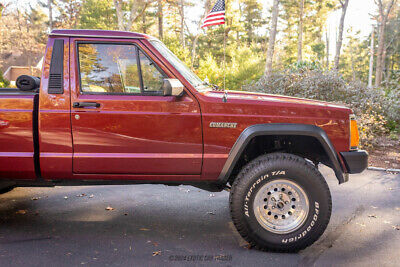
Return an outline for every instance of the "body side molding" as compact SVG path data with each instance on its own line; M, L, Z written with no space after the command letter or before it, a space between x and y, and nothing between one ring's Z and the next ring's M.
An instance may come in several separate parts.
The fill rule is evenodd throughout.
M330 161L331 161L332 167L339 182L339 184L346 182L348 179L346 175L343 175L343 170L341 166L336 152L325 131L314 125L284 123L272 123L268 124L258 124L250 126L243 131L237 139L230 152L227 160L218 178L218 182L222 184L226 184L230 176L233 169L245 148L250 141L252 139L257 136L270 135L289 135L308 136L316 138L320 143L327 154Z

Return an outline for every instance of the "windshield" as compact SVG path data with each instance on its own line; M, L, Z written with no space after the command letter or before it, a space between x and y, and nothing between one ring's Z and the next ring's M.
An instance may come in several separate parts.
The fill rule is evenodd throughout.
M208 88L207 83L203 81L184 64L178 57L174 54L161 42L157 40L150 40L150 42L158 51L163 57L167 59L180 74L197 90L201 91L200 90Z

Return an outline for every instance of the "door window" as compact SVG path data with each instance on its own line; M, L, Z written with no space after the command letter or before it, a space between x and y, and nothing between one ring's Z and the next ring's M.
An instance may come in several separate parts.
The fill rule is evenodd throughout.
M164 77L163 76L160 72L155 66L153 62L148 59L141 51L139 51L139 55L141 67L141 71L143 79L143 89L145 93L150 92L157 92L161 91L161 89L163 82Z
M84 43L78 43L78 48L79 66L82 92L87 93L110 94L162 94L161 89L165 75L159 70L151 60L140 51L136 46L127 44L106 44Z

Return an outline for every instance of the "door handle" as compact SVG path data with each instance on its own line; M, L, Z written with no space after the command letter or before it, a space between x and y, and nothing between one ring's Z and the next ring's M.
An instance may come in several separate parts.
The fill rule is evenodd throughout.
M98 108L100 107L100 103L94 102L74 102L73 105L74 108L84 108L91 107Z

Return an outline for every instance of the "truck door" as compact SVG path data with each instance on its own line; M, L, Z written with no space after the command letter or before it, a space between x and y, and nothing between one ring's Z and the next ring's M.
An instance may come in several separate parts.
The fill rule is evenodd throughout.
M71 119L73 138L73 172L77 174L119 174L168 175L191 175L200 174L202 162L202 137L200 109L197 100L187 92L181 97L163 96L161 90L163 79L172 75L162 67L161 63L138 41L128 41L124 40L108 42L92 40L82 40L78 38L71 41L72 58L75 68L72 75L76 81L75 85L71 85L72 91L71 108Z

